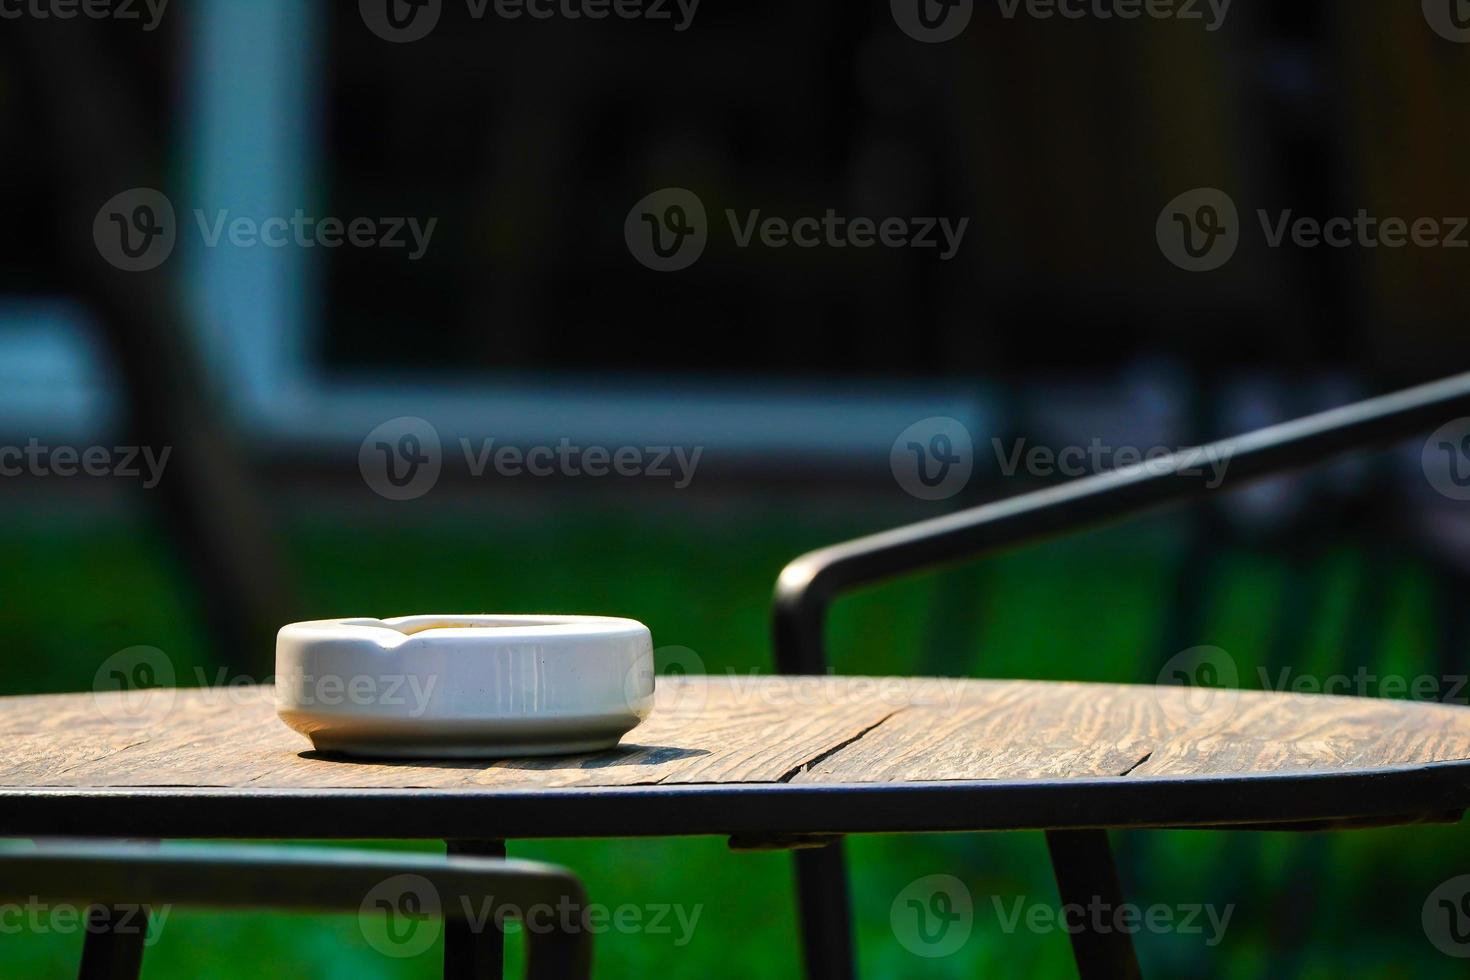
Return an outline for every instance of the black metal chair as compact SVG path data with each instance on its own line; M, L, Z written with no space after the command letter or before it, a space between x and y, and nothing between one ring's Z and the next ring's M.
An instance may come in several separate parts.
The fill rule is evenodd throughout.
M821 549L793 560L778 577L773 607L774 653L778 672L793 674L824 674L829 667L823 638L827 608L834 599L857 588L945 564L967 560L1137 514L1154 507L1202 496L1213 489L1235 489L1255 480L1318 464L1342 453L1391 443L1431 430L1459 416L1470 416L1470 373L1294 421L1146 463L1109 472ZM823 980L848 980L855 974L846 873L841 842L795 853L797 890L807 976ZM1121 887L1106 830L1048 831L1048 844L1063 903L1101 896L1121 905ZM1139 976L1139 967L1130 937L1119 931L1101 935L1082 930L1071 936L1081 978ZM1229 461L1220 483L1212 488L1213 473L1200 462L1223 457Z
M527 925L527 977L559 980L590 977L590 936L580 921L587 902L581 882L566 869L538 863L452 855L406 854L340 849L199 845L161 847L136 843L42 842L36 851L0 846L0 901L65 902L87 909L87 931L80 970L82 980L136 980L140 972L148 926L147 906L167 903L218 908L351 913L385 917L385 934L398 942L394 927L414 924L394 921L400 913L415 921L436 915L449 924L495 934L492 941L453 955L446 944L445 977L500 976L501 917L545 909L555 912Z

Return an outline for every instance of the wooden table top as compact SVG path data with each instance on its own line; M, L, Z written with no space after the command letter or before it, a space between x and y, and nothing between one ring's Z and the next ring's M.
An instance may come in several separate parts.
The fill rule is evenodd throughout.
M1316 821L1396 822L1457 816L1470 802L1470 708L1426 703L1242 691L992 680L740 676L659 679L656 711L613 751L583 756L473 761L372 762L323 756L276 718L271 687L0 697L0 833L50 832L152 836L424 837L457 836L613 836L631 833L804 833L1067 826L1214 826Z

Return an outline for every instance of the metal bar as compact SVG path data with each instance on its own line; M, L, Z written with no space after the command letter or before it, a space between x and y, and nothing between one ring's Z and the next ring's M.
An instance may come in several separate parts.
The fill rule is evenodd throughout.
M855 975L854 953L843 846L840 840L826 847L795 851L794 860L799 906L798 910L806 975L811 980L851 980Z
M445 980L502 980L504 968L504 935L498 922L492 917L477 930L467 918L446 920L443 973ZM503 859L508 855L505 840L450 840L446 842L447 854Z
M1399 441L1470 412L1470 374L1464 374L1165 457L811 552L789 563L778 578L774 603L773 641L777 669L783 673L823 674L828 669L823 636L826 607L836 596L861 586L962 559L974 558L1044 538L1127 517L1161 505L1189 499L1217 489L1233 489L1262 478L1320 463L1342 453ZM1226 462L1218 481L1209 461Z
M591 976L591 950L589 934L585 928L576 928L568 932L559 931L546 934L527 933L527 945L526 980L566 980L570 978L586 978Z
M1260 775L949 781L906 783L793 783L572 788L540 790L256 790L198 787L181 796L176 789L150 788L0 790L0 835L22 837L55 834L84 838L118 833L166 838L279 839L300 833L299 814L305 806L319 819L315 832L319 839L431 839L489 833L507 839L912 833L1099 827L1205 827L1379 818L1411 824L1428 814L1449 813L1470 808L1470 761L1388 769ZM140 900L135 894L122 894L118 901Z
M363 898L387 877L412 873L429 879L441 895L467 896L475 907L484 900L513 902L516 906L581 900L581 883L567 870L541 863L335 849L329 851L268 846L180 845L145 850L115 843L39 840L36 851L21 851L0 844L0 900L44 895L82 905L174 904L221 908L256 908L298 912L359 911ZM446 903L448 914L457 914L462 903Z
M80 980L136 980L140 975L148 927L148 911L143 905L129 907L109 906L90 906L87 915L87 926L78 976Z
M1125 899L1106 830L1076 830L1072 831L1049 831L1046 836L1062 905L1062 913L1070 935L1080 980L1139 980L1141 973L1130 933L1119 927L1117 917Z
M529 917L532 910L546 911L527 932L527 976L585 979L590 971L590 936L582 918L587 898L579 880L567 870L549 865L462 855L443 856L260 846L183 845L163 847L42 840L34 852L0 842L0 900L25 900L33 896L83 905L119 906L133 901L153 905L168 903L216 908L269 909L298 912L360 912L366 900L394 878L420 878L439 903L439 911L449 923L485 909L492 916L507 906ZM128 964L105 943L83 965L96 977L123 975Z

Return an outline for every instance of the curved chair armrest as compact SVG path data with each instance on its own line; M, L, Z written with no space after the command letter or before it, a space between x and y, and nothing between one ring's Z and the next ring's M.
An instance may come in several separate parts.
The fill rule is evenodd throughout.
M0 901L25 901L34 897L86 907L172 904L233 909L266 909L296 912L364 912L376 888L397 875L413 875L428 883L416 887L430 900L412 911L455 919L490 915L485 924L506 913L545 908L555 911L526 931L528 977L587 977L590 970L590 940L580 918L587 905L583 885L570 871L556 866L517 860L340 849L226 845L169 845L40 841L36 850L0 845Z
M773 643L777 670L782 673L819 674L827 670L824 640L826 609L833 599L858 587L964 559L973 558L1124 517L1221 488L1234 489L1258 479L1313 465L1345 452L1395 442L1447 422L1458 414L1470 415L1470 374L1464 374L1134 465L810 552L787 564L778 578L774 601ZM1219 473L1209 464L1221 461L1226 464Z

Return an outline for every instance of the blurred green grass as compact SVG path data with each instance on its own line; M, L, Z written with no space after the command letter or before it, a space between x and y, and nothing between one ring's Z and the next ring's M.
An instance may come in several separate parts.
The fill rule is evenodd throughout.
M436 610L611 613L648 622L658 646L693 650L710 672L769 670L768 601L777 570L800 551L896 522L881 513L840 516L752 504L710 514L586 508L569 516L427 521L404 527L308 511L289 525L289 554L313 618ZM1211 902L1236 907L1225 941L1211 950L1198 935L1139 936L1146 971L1162 976L1463 976L1463 966L1436 953L1419 927L1420 904L1436 883L1470 868L1470 846L1458 827L1417 827L1333 835L1134 833L1114 835L1130 899L1138 904ZM836 605L830 635L834 663L846 673L935 673L1149 682L1172 650L1165 626L1182 562L1199 560L1177 546L1174 524L1156 520L1057 542L871 590ZM7 611L0 629L15 666L1 681L9 693L89 689L96 666L117 649L142 644L160 647L173 659L181 684L215 677L185 577L145 523L116 518L79 527L62 520L14 524L0 534L14 560L0 572ZM1073 973L1065 934L1004 933L991 901L1056 902L1040 834L865 837L849 842L860 953L867 976L1066 976ZM1390 556L1340 541L1310 554L1286 556L1235 548L1216 553L1193 644L1222 646L1240 662L1243 684L1253 687L1284 624L1302 620L1288 663L1300 671L1334 672L1350 646L1366 644L1373 667L1409 674L1433 672L1436 630L1429 572L1409 553ZM671 903L703 907L692 941L680 948L672 935L609 932L596 938L597 975L795 977L798 960L788 856L730 852L720 839L513 842L512 854L568 864L584 877L594 900L605 905ZM439 949L398 962L370 951L351 916L300 918L174 910L146 959L146 977L430 977L439 974ZM958 954L942 960L919 960L895 941L888 915L895 896L913 879L942 871L960 876L976 897L975 934ZM23 931L0 936L0 974L21 977L74 976L81 938ZM1383 606L1381 631L1366 639L1352 636L1355 610L1367 597ZM271 652L265 650L250 675L269 676ZM1310 606L1296 606L1303 580L1312 582ZM378 842L371 846L436 847L424 843Z

